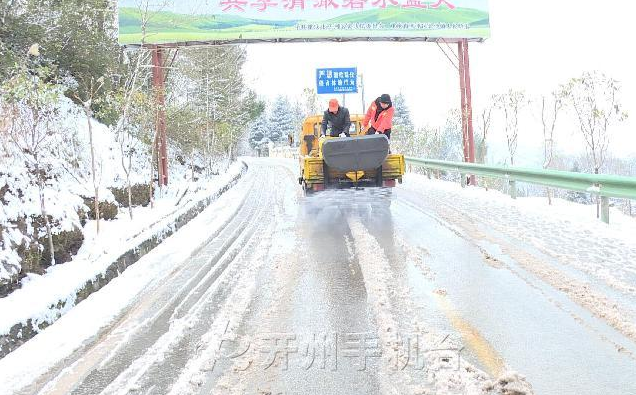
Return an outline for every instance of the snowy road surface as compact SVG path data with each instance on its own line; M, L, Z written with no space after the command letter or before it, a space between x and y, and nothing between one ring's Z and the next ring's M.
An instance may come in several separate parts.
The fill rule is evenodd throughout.
M525 394L636 394L636 245L633 234L593 223L588 226L562 210L527 208L494 192L460 190L457 186L410 176L395 190L329 191L304 198L296 183L295 161L251 160L248 172L233 191L203 213L197 221L165 242L164 249L181 250L145 258L151 280L123 303L117 297L127 278L140 269L132 268L27 344L0 361L0 394ZM122 310L103 326L89 311L118 307ZM102 328L84 340L78 328L90 320Z

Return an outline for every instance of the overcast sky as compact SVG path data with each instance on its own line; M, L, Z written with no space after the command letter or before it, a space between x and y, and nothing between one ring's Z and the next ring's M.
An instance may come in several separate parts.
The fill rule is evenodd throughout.
M484 44L470 44L472 86L476 113L491 94L503 92L510 88L523 89L532 95L548 93L559 85L587 70L599 70L620 81L622 86L622 102L631 115L631 119L612 129L612 152L618 156L636 155L636 64L633 46L635 3L628 0L607 1L577 0L490 0L492 37ZM248 46L248 61L245 71L249 81L258 93L268 98L281 94L298 98L305 87L315 88L315 69L319 67L356 67L365 79L367 103L382 93L404 93L417 124L442 124L448 110L460 105L458 73L434 43L324 43L300 44L261 44ZM520 147L520 164L536 165L541 152L541 129L528 110L521 126ZM557 142L559 150L569 153L583 149L574 121L562 117ZM503 156L503 145L494 143L503 139L500 126L494 128L492 138L496 151ZM354 113L361 110L360 95L347 96L347 105ZM321 97L325 103L330 97Z

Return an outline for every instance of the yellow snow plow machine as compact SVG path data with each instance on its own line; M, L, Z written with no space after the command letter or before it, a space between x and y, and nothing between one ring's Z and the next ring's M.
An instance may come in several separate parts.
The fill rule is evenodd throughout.
M304 120L300 138L299 157L301 174L299 178L299 182L307 193L329 189L337 189L357 187L395 187L396 183L402 183L402 178L405 172L405 162L403 154L389 154L389 140L383 134L367 135L362 127L363 115L351 115L351 122L350 137L321 137L321 129L322 115L310 117Z

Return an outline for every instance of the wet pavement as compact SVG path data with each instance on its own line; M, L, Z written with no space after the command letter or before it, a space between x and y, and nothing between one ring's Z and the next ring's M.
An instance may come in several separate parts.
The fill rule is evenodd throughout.
M515 370L528 378L520 388L531 384L536 394L567 394L636 393L636 361L631 353L636 344L518 263L518 255L505 253L512 242L493 231L488 239L477 237L459 223L448 222L435 208L435 203L406 188L326 191L305 197L296 184L294 162L260 160L250 163L250 170L239 186L247 189L245 200L236 216L161 288L148 291L128 313L101 336L22 393L59 394L427 394L504 394L488 381Z

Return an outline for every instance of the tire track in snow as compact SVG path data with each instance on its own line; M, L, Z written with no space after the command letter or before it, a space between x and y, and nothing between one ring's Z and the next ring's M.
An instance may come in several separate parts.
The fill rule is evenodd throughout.
M108 360L110 355L119 348L119 344L124 343L129 336L129 332L140 326L136 321L141 311L149 311L155 306L164 306L174 296L174 292L169 294L158 292L166 283L177 284L186 282L180 278L186 273L188 279L194 276L188 272L193 269L187 264L178 263L174 265L173 269L149 282L144 290L131 300L129 305L123 309L109 324L105 326L88 342L51 368L44 374L34 379L32 383L18 391L18 394L69 394L76 383L88 374L96 365L98 361ZM186 225L184 232L204 219L211 219L210 228L213 232L209 237L200 243L198 247L191 251L189 255L191 259L202 249L229 226L232 221L234 214L242 209L249 194L244 192L250 190L255 181L254 172L248 172L244 178L232 189L225 194L214 204L213 208L222 210L218 215L212 215L209 211L194 219L192 224ZM159 254L166 259L170 259L174 254L170 252L166 253L166 247L160 244L155 254ZM173 239L180 237L175 235L166 244L174 243ZM152 255L141 259L152 259ZM175 255L184 256L180 253Z
M216 308L219 302L214 300L217 295L225 290L219 288L223 285L229 285L237 279L237 275L243 267L239 267L234 271L227 270L229 266L245 258L250 249L249 244L260 225L260 221L266 212L268 199L262 198L265 193L261 187L254 200L255 204L249 209L240 213L243 221L222 246L212 261L214 265L209 273L191 288L189 292L173 311L169 319L170 329L141 357L137 359L104 390L104 394L116 394L141 391L153 387L153 380L161 384L154 386L157 391L171 383L171 376L176 379L178 371L184 367L190 356L179 346L187 346L187 337L197 330L205 332L209 330L210 323L206 317L216 316ZM273 177L269 173L266 181Z
M91 369L90 373L73 372L73 367L64 370L73 377L82 377L83 383L75 389L75 393L83 393L94 394L112 382L115 378L112 374L118 374L137 358L140 352L145 353L167 330L177 331L187 329L184 325L185 320L176 321L170 329L170 318L173 314L174 308L179 305L184 295L190 294L190 289L203 281L214 281L211 273L219 274L218 268L210 271L243 233L253 218L252 212L261 200L262 188L254 188L255 183L263 180L258 177L263 171L256 169L246 181L247 194L239 195L239 203L233 213L229 212L226 220L211 237L209 243L199 249L189 263L173 271L168 279L176 279L175 283L168 283L168 287L158 292L154 289L137 305L103 335L97 345L91 348L91 352L97 350L94 362L84 363L82 359L73 365L86 372L85 364ZM58 389L53 388L46 393L68 393L73 380L69 379L67 384ZM139 317L152 311L158 309L151 317L138 322ZM235 251L241 247L238 243L233 247ZM166 287L165 280L157 285ZM101 362L95 369L95 362ZM103 356L104 351L111 354ZM134 346L132 351L130 345ZM180 280L179 276L185 279ZM149 330L154 329L154 333Z
M272 244L271 236L267 236L254 246L257 253L251 258L250 263L232 288L232 291L221 308L209 329L202 337L196 353L192 355L168 394L173 395L186 395L198 393L206 382L210 381L210 376L222 355L221 349L224 341L232 341L236 340L234 333L243 321L256 294L256 275L265 262Z
M249 306L255 295L256 274L264 263L266 254L271 248L272 243L271 236L276 221L268 221L277 205L276 195L268 195L266 199L259 199L262 207L253 223L256 227L255 234L259 237L252 237L247 245L242 248L239 256L234 259L232 268L224 273L225 278L218 284L230 294L220 294L205 302L203 318L191 332L190 336L197 340L195 344L190 344L190 350L180 357L184 367L178 372L173 372L169 369L174 369L174 363L164 363L163 368L155 366L156 378L171 385L160 388L160 393L193 393L209 378L207 372L214 369L215 361L219 356L221 342L224 338L224 333L233 333L249 310ZM271 173L267 182L277 186L272 189L278 192L281 182L278 178L272 179ZM183 346L178 346L177 353L183 354ZM147 377L148 388L153 381L152 377Z
M397 306L391 299L401 292L390 289L396 284L390 265L381 246L365 227L359 218L353 217L347 219L354 239L354 246L363 274L369 297L369 301L372 305L378 327L378 334L386 350L395 351L398 331L403 330L421 333L426 344L443 344L450 350L434 350L425 352L426 363L425 368L426 374L416 378L408 370L396 371L395 366L396 361L385 357L381 373L383 377L383 393L412 394L453 394L459 392L470 395L480 395L484 393L484 389L490 386L493 391L497 391L496 385L487 380L489 376L479 370L453 351L458 346L446 343L447 337L442 337L427 330L422 331L417 326L399 327L393 312L397 312ZM477 355L486 359L486 366L491 366L494 370L493 374L499 375L504 369L501 359L490 345L466 322L456 314L451 315L452 320L467 342L478 351ZM453 361L462 367L458 369L449 369L449 361ZM520 383L519 388L529 389L527 383ZM450 314L454 310L448 304L446 313ZM401 300L411 300L407 295L402 295ZM497 393L506 393L503 387ZM408 310L409 306L399 308ZM518 392L524 394L531 392ZM387 379L392 382L387 384ZM515 378L522 381L520 377Z
M296 284L299 266L298 256L292 253L298 249L296 227L298 204L297 199L298 195L293 173L284 167L292 183L286 182L280 188L276 188L276 202L271 222L273 229L269 244L271 248L262 252L262 261L254 275L254 283L249 286L259 286L258 295L254 292L250 312L256 313L250 317L242 316L240 321L234 326L230 340L239 344L248 337L266 333L273 333L281 328L272 328L273 317L277 317L281 310L286 311L291 298L288 292L291 285ZM251 370L244 368L241 363L235 361L220 369L215 378L210 371L203 380L204 384L199 389L198 395L221 394L244 395L250 393L265 394L269 391L264 389L280 383L281 378L275 369L268 370L266 378L255 372L257 362L254 355L250 352L247 365ZM255 319L258 324L259 333L250 333L250 322ZM249 349L254 350L249 338L247 342ZM209 354L214 355L214 347ZM279 178L285 181L285 176ZM178 391L174 395L181 395Z

